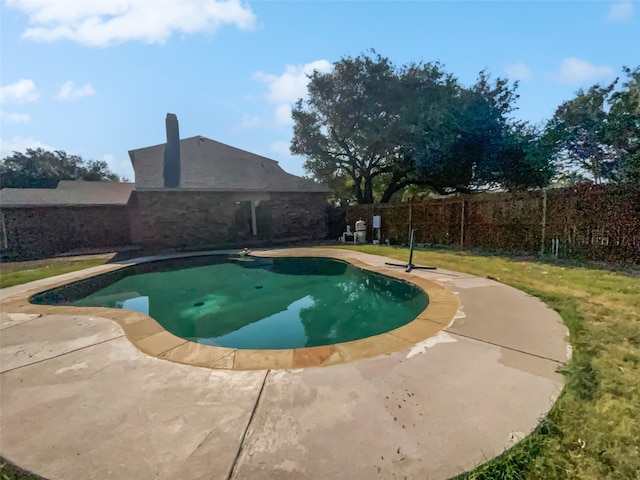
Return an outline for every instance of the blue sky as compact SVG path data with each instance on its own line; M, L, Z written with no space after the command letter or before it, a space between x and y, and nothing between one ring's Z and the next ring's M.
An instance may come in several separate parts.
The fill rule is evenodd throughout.
M314 69L329 71L332 62L373 48L399 65L413 61L439 61L465 85L473 84L480 70L520 81L517 117L539 124L552 116L557 106L581 88L610 81L620 74L622 66L634 67L640 64L640 1L445 1L349 1L67 0L3 0L1 7L1 156L35 147L59 149L91 159L105 159L113 170L134 180L127 150L165 142L164 119L167 112L178 114L181 138L201 135L278 160L286 171L302 175L303 159L287 153L291 136L290 105L306 92L306 74Z

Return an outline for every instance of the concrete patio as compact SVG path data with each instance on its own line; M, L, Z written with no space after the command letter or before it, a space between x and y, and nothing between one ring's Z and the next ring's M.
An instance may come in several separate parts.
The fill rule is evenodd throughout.
M492 280L444 270L413 270L405 279L431 280L457 295L459 304L455 318L431 338L389 353L335 365L295 369L233 370L186 365L142 353L129 339L117 322L102 316L56 313L55 307L21 305L18 299L61 283L123 266L107 265L2 290L2 323L0 333L0 454L22 468L51 479L335 479L446 479L497 455L528 434L551 407L563 387L563 377L555 371L571 356L566 329L558 314L533 297ZM387 258L336 249L291 249L260 252L260 255L324 255L338 257L384 271Z

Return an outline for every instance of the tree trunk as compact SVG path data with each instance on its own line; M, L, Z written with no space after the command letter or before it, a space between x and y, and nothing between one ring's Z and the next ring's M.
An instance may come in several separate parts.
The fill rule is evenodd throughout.
M394 194L401 188L396 184L390 184L385 191L382 196L380 202L383 203L388 203L393 195Z
M352 176L352 177L354 181L354 187L356 198L357 203L359 204L363 203L363 194L361 186L361 177Z
M380 203L388 203L393 195L398 191L403 188L413 183L409 181L399 182L391 182L388 186L382 196Z
M364 180L365 181L364 185L364 189L362 201L358 203L368 204L372 204L373 202L373 184L371 176L367 176Z

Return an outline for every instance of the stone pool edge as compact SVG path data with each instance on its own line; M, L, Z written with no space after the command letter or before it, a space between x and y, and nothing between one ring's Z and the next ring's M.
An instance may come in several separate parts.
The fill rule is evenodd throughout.
M35 288L29 288L29 284L24 284L25 290L2 299L0 307L6 313L86 315L110 319L119 325L131 343L139 350L147 355L177 363L214 369L245 370L293 369L330 366L392 353L411 347L437 334L451 322L457 312L459 304L458 298L448 289L432 281L390 267L370 265L358 259L356 255L347 250L304 248L255 251L251 255L262 257L314 257L331 258L346 261L356 267L408 282L423 290L429 296L429 304L414 320L396 329L377 335L353 341L324 346L277 350L260 350L238 349L205 345L185 340L168 332L150 316L134 311L101 307L53 306L31 304L28 299L36 294L65 284L139 263L191 256L225 254L230 252L213 251L140 258L116 264L109 264L76 272L73 278L50 282L43 282Z

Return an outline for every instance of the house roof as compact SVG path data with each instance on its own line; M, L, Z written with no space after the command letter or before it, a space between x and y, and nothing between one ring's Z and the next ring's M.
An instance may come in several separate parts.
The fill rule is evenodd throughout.
M134 188L134 183L100 182L76 181L60 181L56 189L40 188L3 188L0 192L0 201L3 207L68 206L93 206L116 205L126 205Z
M225 191L294 192L328 192L329 188L316 182L287 173L279 166L277 161L264 157L200 136L180 140L180 152L181 160L179 189L194 190ZM165 143L153 146L129 151L130 158L135 172L136 190L151 190L164 189L163 169Z

